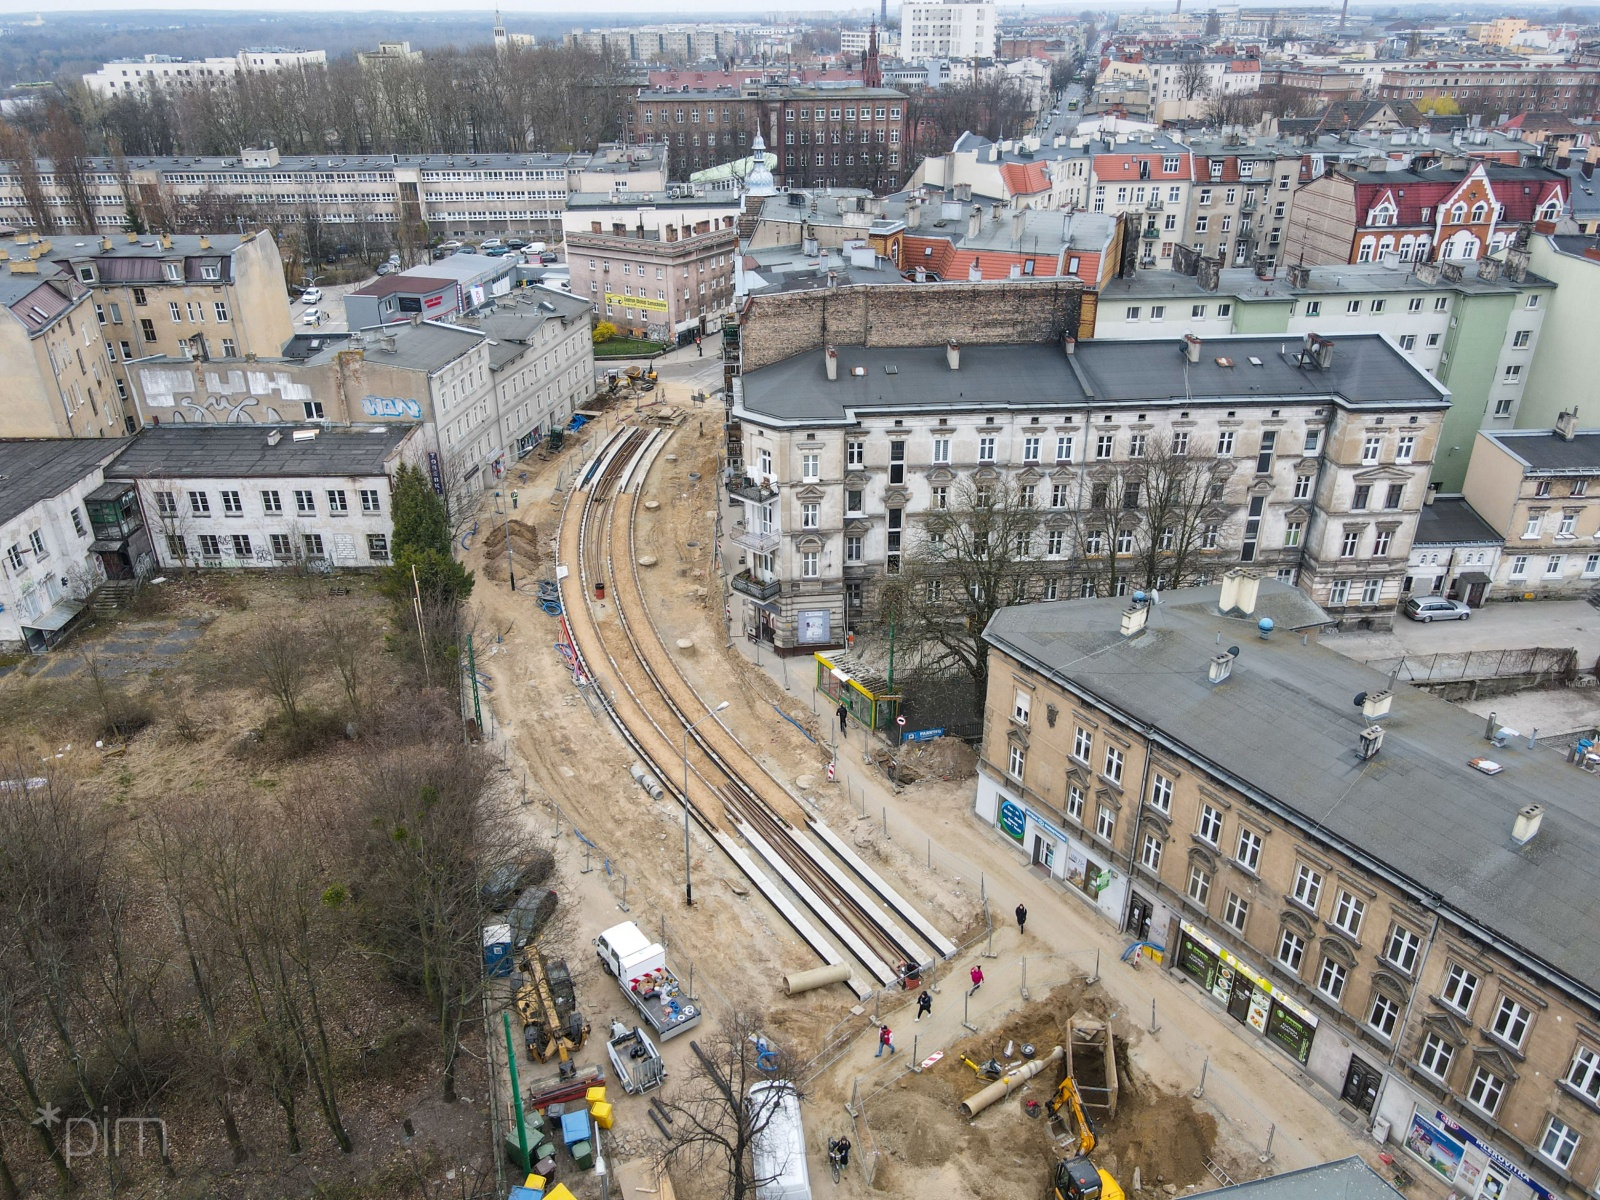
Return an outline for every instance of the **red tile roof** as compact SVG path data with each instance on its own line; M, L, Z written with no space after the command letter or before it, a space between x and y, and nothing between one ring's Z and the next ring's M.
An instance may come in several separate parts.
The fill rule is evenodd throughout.
M1000 173L1009 195L1030 195L1048 191L1050 187L1050 182L1043 164L1038 162L1026 163L1013 163L1001 164Z
M1138 153L1130 150L1098 154L1093 156L1092 169L1097 182L1160 182L1164 181L1177 182L1188 181L1192 176L1192 155L1186 151L1176 151L1165 153L1159 151ZM1180 160L1180 171L1169 173L1163 171L1163 159L1176 157ZM1140 176L1140 161L1150 163L1148 176Z

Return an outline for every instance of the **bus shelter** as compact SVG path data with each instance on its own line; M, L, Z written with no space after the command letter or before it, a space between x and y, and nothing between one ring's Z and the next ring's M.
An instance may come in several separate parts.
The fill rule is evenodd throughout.
M895 722L903 695L894 691L887 681L867 670L847 653L835 652L814 652L817 668L816 686L836 705L842 703L853 718L874 732L893 737L898 732Z

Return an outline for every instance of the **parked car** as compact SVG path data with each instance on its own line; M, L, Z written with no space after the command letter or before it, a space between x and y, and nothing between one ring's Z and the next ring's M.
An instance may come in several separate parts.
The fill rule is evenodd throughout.
M505 244L512 249L522 249L527 243L521 238L512 237L505 240Z
M388 262L379 263L376 269L376 274L380 276L386 275L397 270L396 265Z
M493 257L509 256L512 252L509 247L502 246L486 248L483 252L486 256Z
M319 308L312 307L305 310L302 317L303 324L311 325L320 325L325 315Z
M300 297L302 301L309 305L314 305L319 303L322 298L322 293L320 288L313 286L305 290Z
M538 256L541 263L548 264L552 264L558 261L556 253L548 251L543 251Z
M481 249L486 251L493 248L497 248L505 245L504 239L493 237L484 240L481 244Z
M463 243L458 240L448 240L441 243L439 247L441 249L453 251L461 248Z
M1472 610L1465 602L1432 595L1423 597L1413 596L1407 599L1403 607L1405 613L1410 619L1425 623L1429 623L1436 620L1466 620L1470 618Z

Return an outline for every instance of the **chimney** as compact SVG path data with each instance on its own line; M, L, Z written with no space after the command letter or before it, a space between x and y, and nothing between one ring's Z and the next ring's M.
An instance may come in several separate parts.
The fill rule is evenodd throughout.
M1127 638L1143 630L1148 620L1149 606L1144 604L1135 604L1125 609L1121 617L1121 634Z
M1219 653L1211 659L1208 668L1208 681L1214 685L1219 684L1229 678L1233 661L1235 656L1231 653Z
M1513 824L1512 839L1517 845L1525 845L1535 837L1541 827L1544 810L1543 805L1531 803L1519 810Z
M982 281L982 271L979 258L975 257L970 266L968 272L968 281L976 283Z
M1566 442L1570 442L1574 440L1577 430L1576 426L1578 410L1575 404L1572 409L1559 412L1556 419L1554 431L1557 437Z
M1011 238L1015 241L1020 241L1024 234L1027 213L1023 210L1014 212L1011 217Z
M102 251L110 251L113 247L113 243L108 235L101 239L100 247Z
M838 375L838 356L835 348L830 345L825 347L825 365L829 381L837 381Z
M1288 279L1291 286L1298 289L1309 287L1309 267L1303 264L1291 264L1288 268Z
M1202 341L1199 337L1193 334L1185 334L1183 339L1182 346L1183 353L1189 363L1197 364L1200 360Z
M1197 282L1202 289L1213 292L1218 290L1220 283L1220 273L1222 262L1221 258L1207 257L1200 257L1197 263Z
M950 369L957 372L960 368L960 345L953 339L949 339L946 344L947 360Z
M163 233L161 236L161 247L164 249L170 249L172 245L171 236L167 233Z
M1436 499L1438 491L1438 484L1430 482L1427 487L1423 502L1425 506L1429 506L1433 505Z
M1220 613L1227 614L1236 610L1242 615L1247 616L1253 614L1256 604L1261 576L1256 572L1235 567L1224 574L1218 605Z
M983 211L981 205L974 205L968 217L967 238L976 238L979 234L981 227Z
M272 429L267 436L267 442L268 446L277 446L281 440L281 430L276 429Z
M1075 355L1076 339L1070 335L1063 336L1063 350L1068 357Z
M199 240L199 248L203 250L207 250L211 249L211 243L208 235L201 234Z
M1385 730L1382 726L1374 724L1362 730L1359 735L1358 752L1361 759L1368 760L1376 757L1383 743Z
M412 313L410 316L410 324L415 327L421 325L423 319L421 313Z
M1327 370L1331 369L1334 346L1333 340L1309 333L1305 335L1304 346L1304 351L1315 363L1319 370Z
M126 235L126 241L130 244L136 244L139 239L139 235L134 232L128 232Z
M1378 718L1388 715L1392 707L1393 693L1387 690L1373 693L1364 693L1361 705L1362 716L1370 722L1375 722Z

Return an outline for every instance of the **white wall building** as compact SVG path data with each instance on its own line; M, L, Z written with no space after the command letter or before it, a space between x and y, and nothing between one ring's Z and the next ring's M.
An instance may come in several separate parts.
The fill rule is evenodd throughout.
M963 59L996 57L998 24L995 4L991 2L962 2L929 3L917 1L903 4L901 12L902 57L911 63L940 58Z
M83 75L84 84L97 95L108 98L137 94L155 87L178 91L193 91L231 82L241 74L261 73L326 64L326 52L277 48L243 49L233 56L189 60L167 55L147 54L140 59L116 60L105 64L97 71Z

